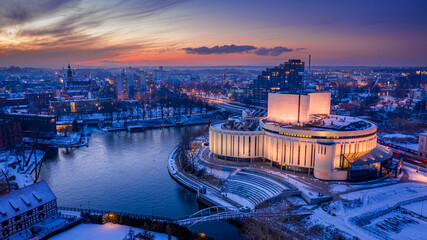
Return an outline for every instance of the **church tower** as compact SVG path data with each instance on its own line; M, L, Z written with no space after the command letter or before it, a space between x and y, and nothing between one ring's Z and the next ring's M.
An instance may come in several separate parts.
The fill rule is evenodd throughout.
M67 79L67 82L71 82L73 79L73 77L71 69L69 62L68 63Z

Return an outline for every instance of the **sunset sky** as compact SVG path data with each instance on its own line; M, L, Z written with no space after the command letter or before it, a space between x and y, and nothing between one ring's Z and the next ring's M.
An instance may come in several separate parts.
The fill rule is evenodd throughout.
M291 58L298 58L307 61L308 53L312 55L313 65L402 66L427 66L427 1L423 0L368 0L350 1L342 0L330 1L308 0L277 1L267 0L260 1L206 0L192 1L152 0L0 0L0 66L63 67L68 60L75 65L114 66L166 66L275 65Z

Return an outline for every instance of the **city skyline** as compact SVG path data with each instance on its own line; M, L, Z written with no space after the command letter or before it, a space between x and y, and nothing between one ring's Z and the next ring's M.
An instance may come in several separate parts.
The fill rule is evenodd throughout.
M75 65L86 66L154 66L158 65L173 66L224 66L235 65L268 66L275 65L286 59L301 59L307 63L309 54L313 55L312 64L316 66L424 66L427 62L426 31L421 31L427 22L423 12L427 4L423 1L371 1L353 2L331 1L327 3L314 1L295 2L287 1L232 1L160 1L94 1L72 0L59 1L45 0L30 5L27 1L10 1L6 0L0 9L0 66L62 67L68 59Z

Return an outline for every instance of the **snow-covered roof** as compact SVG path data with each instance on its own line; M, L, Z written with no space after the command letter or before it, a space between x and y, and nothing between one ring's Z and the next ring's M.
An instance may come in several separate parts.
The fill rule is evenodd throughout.
M0 197L0 222L7 220L30 210L38 207L56 199L56 197L44 180L40 182L36 183L16 190L1 196Z

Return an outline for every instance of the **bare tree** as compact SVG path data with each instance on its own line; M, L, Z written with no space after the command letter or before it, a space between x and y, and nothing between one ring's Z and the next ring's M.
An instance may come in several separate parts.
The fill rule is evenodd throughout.
M20 164L20 170L24 170L25 167L27 167L30 161L32 155L35 150L34 145L32 148L30 153L28 157L26 157L25 151L23 145L20 145L15 148L15 157Z
M6 165L6 169L0 168L0 170L4 178L9 192L11 191L11 185L9 177L9 172L7 167Z
M197 158L196 153L197 145L198 144L194 143L195 138L199 136L207 131L207 128L203 128L199 130L188 129L187 131L186 131L181 135L182 141L181 140L182 146L182 147L179 158L180 164L183 169L188 172L193 173L197 170L196 168Z
M145 119L146 113L145 106L145 102L144 101L140 101L142 102L140 103L142 108L142 117L144 121Z
M150 240L154 239L154 234L151 232L145 229L142 230L142 232L137 233L136 234L134 230L130 229L128 233L123 240Z
M317 224L314 225L309 223L299 216L292 214L293 209L295 209L294 205L289 202L284 198L281 203L273 207L262 208L267 213L285 213L274 217L264 218L253 217L245 219L245 222L243 228L243 234L251 240L285 240L298 239L302 240L311 239L349 239L351 236L344 236L342 232L332 227L327 227Z
M279 205L274 208L264 208L263 210L268 213L274 213L279 212L284 214L275 217L265 218L259 218L255 217L246 219L243 229L244 235L250 239L257 240L266 240L307 239L305 236L301 234L302 230L301 229L303 225L298 217L292 215L291 212L294 207L291 203L287 204L283 204Z
M34 148L36 148L38 143L38 139L36 137L34 140L34 147L33 145L34 151L34 161L35 167L34 171L35 173L34 182L35 184L38 180L40 176L41 168L41 162L38 162L37 155L37 150Z

